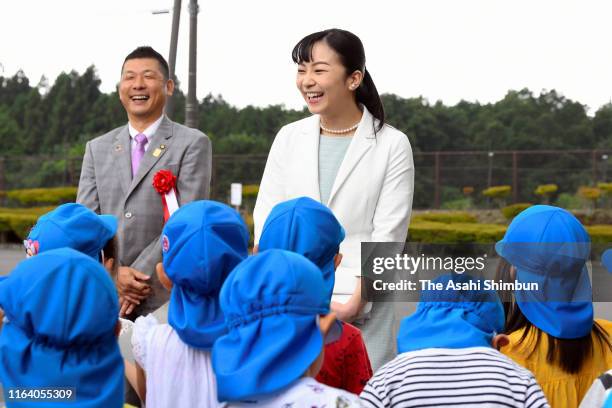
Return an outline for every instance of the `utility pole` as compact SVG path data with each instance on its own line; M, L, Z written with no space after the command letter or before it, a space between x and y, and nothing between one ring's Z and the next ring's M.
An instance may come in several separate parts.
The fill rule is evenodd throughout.
M169 78L173 80L177 84L175 72L177 48L181 8L181 0L174 0L173 15L172 22L169 57ZM167 116L171 118L174 110L174 97L170 96L167 101L165 111Z
M199 10L198 7L197 0L190 0L189 10L190 14L190 28L189 51L189 63L188 86L188 92L185 111L185 125L192 128L197 128L198 124L198 103L196 93L196 65L197 43L197 15Z

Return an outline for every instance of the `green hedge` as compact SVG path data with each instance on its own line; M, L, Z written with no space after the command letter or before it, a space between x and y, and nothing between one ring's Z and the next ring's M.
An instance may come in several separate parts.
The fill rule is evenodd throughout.
M4 235L12 233L16 235L19 239L25 239L27 236L31 228L37 221L40 216L52 210L54 207L15 208L0 208L0 233Z
M454 223L450 224L415 220L410 224L408 241L413 242L438 243L493 243L502 239L505 233L507 226L499 224ZM593 243L608 243L612 242L612 225L594 225L585 227L589 234Z
M31 206L37 204L59 204L76 201L77 187L60 187L56 188L40 188L32 189L12 190L6 191L6 198L22 206Z
M502 238L506 230L506 226L497 224L459 223L455 223L449 224L445 223L415 220L410 225L408 238L410 242L441 243L494 243Z
M467 212L459 211L452 211L450 212L442 212L422 213L414 215L412 218L413 221L425 221L445 223L449 224L452 223L477 223L477 218L473 215Z
M521 212L526 209L532 206L534 204L528 203L517 203L502 208L501 211L505 218L509 220L513 219L515 217Z
M586 229L590 236L593 243L602 243L607 244L612 243L612 225L593 225L591 226L586 226Z
M242 192L243 198L256 198L258 194L259 189L259 185L243 185Z

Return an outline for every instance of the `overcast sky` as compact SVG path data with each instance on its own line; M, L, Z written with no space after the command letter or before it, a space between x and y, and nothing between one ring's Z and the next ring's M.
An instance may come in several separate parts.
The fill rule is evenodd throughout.
M331 27L339 27L355 32L364 42L368 67L380 92L409 97L423 96L433 103L439 99L451 106L462 99L484 103L499 100L510 89L528 88L537 92L543 89L556 89L566 96L588 105L591 113L612 98L612 1L566 0L306 0L200 0L198 27L198 98L210 93L219 94L236 106L280 104L299 109L304 105L294 85L295 70L290 54L295 43L309 33ZM35 85L42 74L53 80L62 71L76 70L81 73L91 64L96 65L105 93L113 90L118 80L122 59L138 45L150 45L168 56L171 15L152 15L151 10L172 8L173 0L17 0L1 0L0 5L0 61L7 76L22 68ZM188 0L183 0L177 64L177 72L183 91L187 89L188 43Z

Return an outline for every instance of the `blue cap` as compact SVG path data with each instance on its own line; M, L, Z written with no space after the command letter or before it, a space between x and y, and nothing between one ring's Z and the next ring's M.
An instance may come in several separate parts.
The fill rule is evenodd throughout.
M90 256L96 260L100 260L100 254L105 245L115 236L117 229L117 218L112 215L99 215L81 204L73 203L68 203L59 206L48 213L40 217L30 232L27 239L24 243L29 254L34 255L56 248L69 247Z
M398 352L401 353L429 348L446 348L491 347L493 337L503 332L504 328L504 311L500 300L495 291L483 289L483 281L464 274L456 274L452 273L438 277L433 282L443 284L443 290L424 290L420 292L420 301L415 312L402 320L397 340ZM466 288L461 290L451 288L460 286ZM452 281L453 287L448 285Z
M15 387L72 387L76 393L76 407L121 407L123 402L123 362L119 349L115 332L118 320L119 308L116 289L109 275L101 265L86 255L69 248L62 248L48 251L20 262L0 288L0 307L4 310L7 320L0 335L0 381L3 385L6 399L7 389Z
M609 273L612 273L612 249L608 249L602 254L601 261L602 263Z
M339 247L345 236L345 231L330 209L322 204L308 197L302 197L280 203L273 208L265 222L259 242L260 251L274 248L288 250L303 255L321 269L329 302L332 296L335 280L335 269L334 258L339 252ZM334 342L342 335L342 325L340 321L337 322L326 336L326 343Z
M277 204L271 211L264 225L259 243L260 251L274 248L287 250L301 254L319 267L322 271L328 297L331 301L335 279L334 257L339 251L340 244L345 238L344 230L330 209L322 204L308 197L302 197Z
M277 249L271 249L242 261L228 277L221 291L221 308L225 314L229 332L218 339L213 348L212 360L217 382L218 400L223 401L235 401L276 392L290 385L299 379L320 354L323 346L323 339L318 324L318 316L329 313L329 304L320 270L311 262L299 254Z
M168 316L168 321L184 343L196 348L210 349L217 338L226 332L224 317L219 305L219 293L226 278L236 265L248 255L249 232L240 215L233 209L221 203L212 201L194 201L178 209L167 222L162 233L162 245L163 265L166 273L174 284L171 292Z
M561 208L539 204L522 211L510 224L503 239L496 244L496 252L517 269L517 281L524 283L536 283L539 290L516 290L515 295L518 306L527 319L538 328L555 337L565 339L579 338L588 335L591 331L593 323L592 289L586 265L590 255L590 237L579 221L569 212Z

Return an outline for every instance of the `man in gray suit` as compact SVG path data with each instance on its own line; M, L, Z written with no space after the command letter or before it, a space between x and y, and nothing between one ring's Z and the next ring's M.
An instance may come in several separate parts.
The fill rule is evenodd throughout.
M119 97L128 115L128 124L113 130L87 143L76 201L99 213L114 214L119 218L118 237L118 255L120 264L117 280L122 314L136 316L151 312L168 300L169 294L160 284L155 273L155 265L161 261L160 235L164 224L161 197L152 185L153 176L161 169L170 170L177 178L177 189L179 204L208 198L211 172L211 147L209 139L201 132L173 122L163 115L166 98L174 92L174 83L169 77L168 64L162 56L150 47L139 47L127 56L123 64L119 89Z

